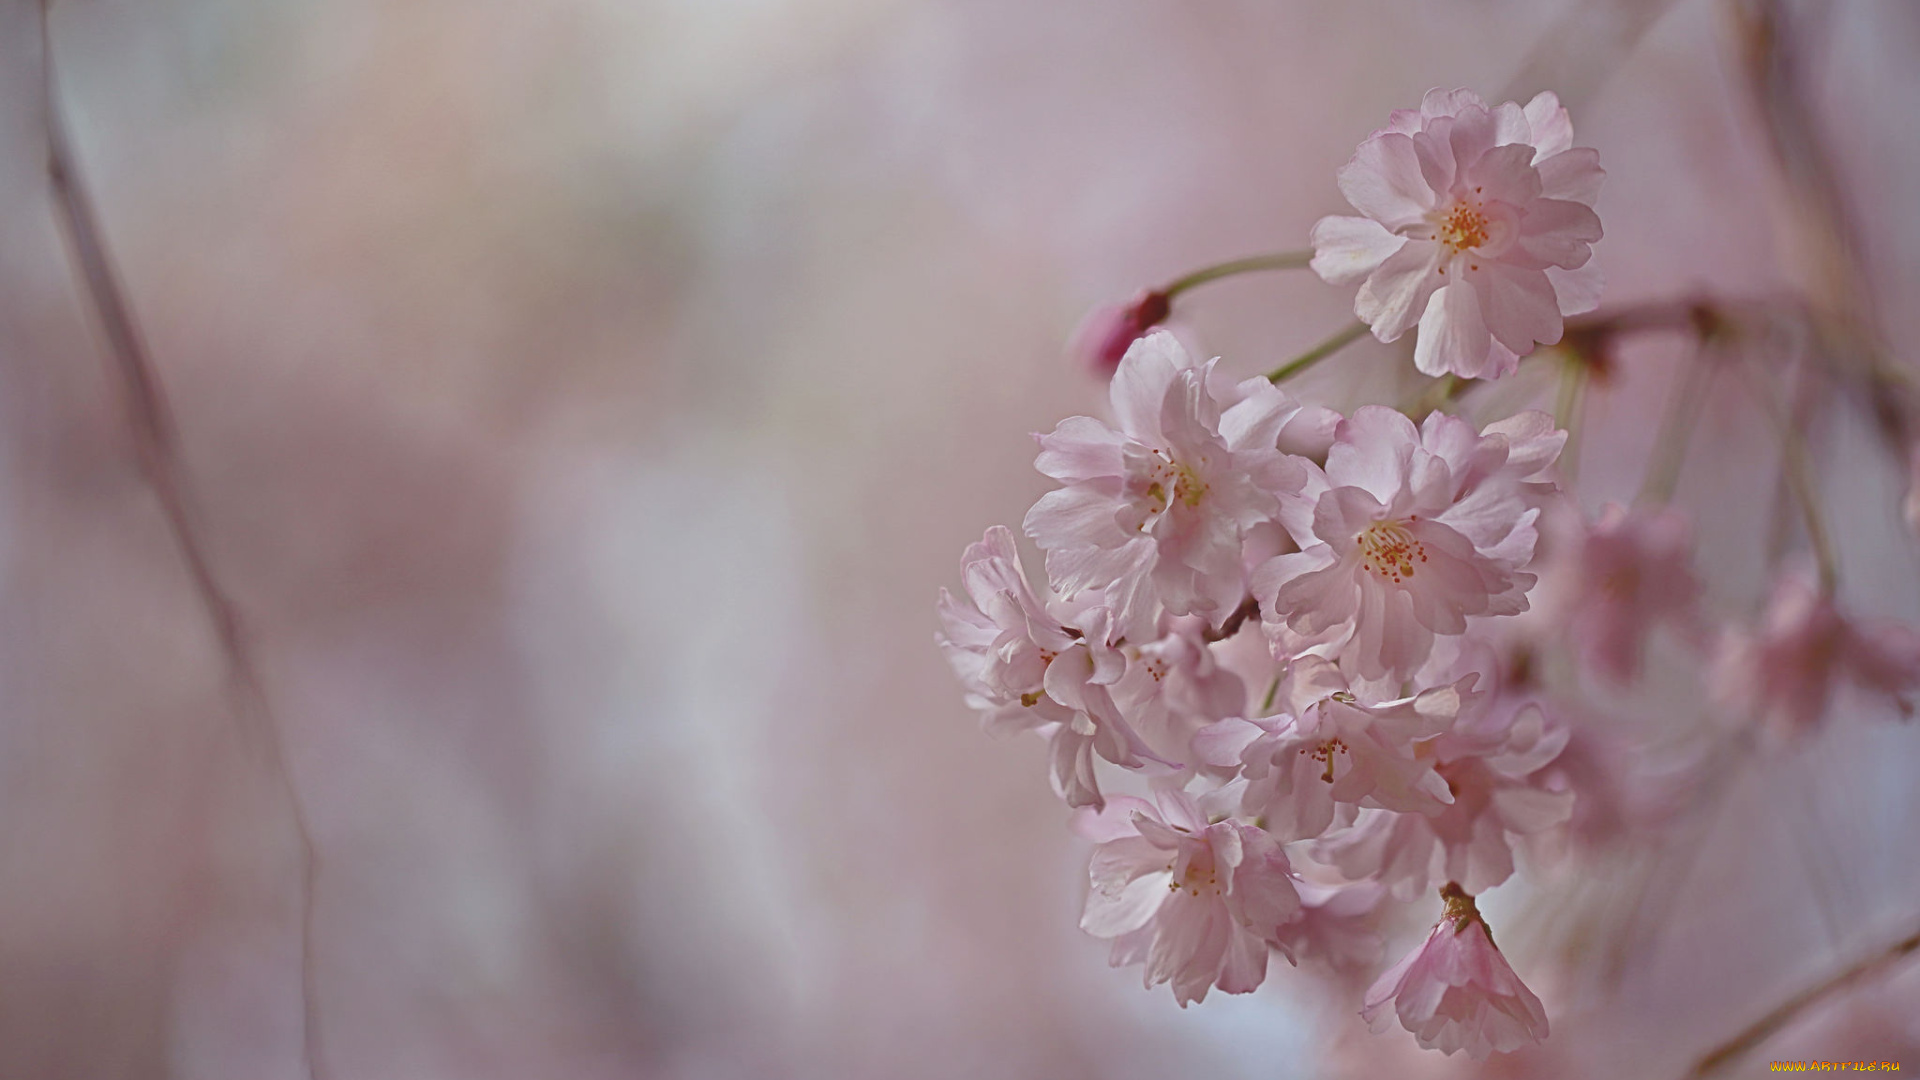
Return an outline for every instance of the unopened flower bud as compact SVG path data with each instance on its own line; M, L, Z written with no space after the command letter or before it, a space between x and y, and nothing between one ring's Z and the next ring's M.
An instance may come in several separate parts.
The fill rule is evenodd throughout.
M1069 353L1085 370L1103 379L1112 378L1122 358L1133 343L1169 317L1171 304L1165 291L1148 289L1140 291L1129 303L1100 306L1089 314L1075 333Z

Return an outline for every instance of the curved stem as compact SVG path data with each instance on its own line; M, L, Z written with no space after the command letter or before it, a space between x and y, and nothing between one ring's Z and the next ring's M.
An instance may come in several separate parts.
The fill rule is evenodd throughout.
M1272 383L1278 383L1310 367L1356 340L1368 331L1367 324L1355 322L1316 345L1304 353L1266 375Z
M1920 950L1920 931L1895 942L1836 974L1798 993L1729 1040L1702 1056L1688 1075L1695 1078L1707 1076L1754 1048L1809 1007Z
M1788 490L1801 510L1804 529L1817 564L1821 590L1830 597L1838 584L1838 561L1819 501L1814 481L1814 468L1804 434L1794 422L1786 405L1781 402L1770 374L1763 369L1757 359L1751 358L1748 367L1752 380L1752 388L1764 411L1776 427L1782 446L1782 467Z
M1555 426L1567 432L1567 439L1559 458L1561 476L1570 486L1577 475L1586 399L1586 388L1590 377L1588 365L1568 358L1564 364L1554 415Z
M1673 497L1698 418L1707 396L1716 365L1705 347L1694 349L1690 357L1687 370L1677 375L1671 389L1666 416L1654 447L1636 502L1657 506L1667 503Z
M1310 250L1298 250L1259 255L1224 262L1200 268L1181 276L1162 288L1160 292L1169 299L1200 285L1220 279L1245 273L1272 270L1306 268L1314 253Z
M41 0L43 122L50 187L78 275L108 343L108 351L124 386L129 424L141 473L153 491L225 659L230 693L245 734L263 747L268 769L284 790L297 840L301 875L300 958L303 1063L309 1078L322 1078L313 952L313 901L318 862L303 800L293 780L282 734L264 693L250 639L244 631L236 606L218 583L193 520L179 463L175 424L142 334L112 265L97 214L80 175L59 104L49 24L51 0Z

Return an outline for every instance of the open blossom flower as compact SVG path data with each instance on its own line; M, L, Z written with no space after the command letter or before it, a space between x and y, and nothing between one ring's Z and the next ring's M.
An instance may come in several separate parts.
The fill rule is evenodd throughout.
M1253 588L1277 648L1289 640L1277 632L1282 627L1304 638L1337 642L1341 666L1352 678L1397 680L1408 677L1428 659L1435 636L1463 634L1468 616L1513 614L1526 610L1534 576L1521 570L1532 560L1540 502L1551 487L1548 474L1566 438L1543 413L1527 412L1489 426L1482 435L1460 419L1435 412L1417 429L1403 413L1367 405L1339 425L1323 471L1309 462L1307 480L1282 517L1302 549L1267 561L1253 574Z
M1295 885L1302 904L1297 918L1282 925L1274 944L1292 963L1320 963L1343 975L1372 968L1380 959L1385 946L1377 925L1387 891L1379 882L1363 881L1339 885L1323 885L1299 880Z
M1296 660L1286 680L1286 712L1263 720L1228 719L1206 730L1194 743L1207 762L1217 766L1239 765L1246 781L1241 809L1284 840L1318 837L1334 822L1337 806L1368 807L1413 814L1436 813L1453 800L1445 781L1436 774L1429 742L1451 728L1465 702L1472 702L1475 677L1381 705L1363 705L1331 662L1312 654Z
M1210 823L1186 793L1162 788L1157 794L1159 809L1137 798L1116 796L1099 815L1083 810L1075 818L1076 831L1097 842L1090 864L1090 889L1081 925L1091 935L1113 940L1111 962L1115 967L1145 961L1145 986L1169 982L1179 1004L1203 1000L1212 986L1228 993L1250 993L1264 980L1269 946L1284 924L1295 918L1300 905L1289 863L1278 842L1263 830L1231 820Z
M1243 714L1247 708L1247 688L1240 676L1218 661L1204 635L1206 621L1195 617L1169 618L1166 633L1159 639L1139 645L1129 643L1121 648L1130 663L1126 674L1113 686L1113 695L1134 728L1159 757L1171 763L1189 763L1192 736L1213 722Z
M1549 722L1538 706L1528 703L1516 709L1483 710L1472 723L1459 724L1434 741L1435 770L1453 796L1436 814L1371 813L1312 845L1312 858L1334 866L1351 879L1376 878L1388 884L1395 896L1406 901L1423 894L1433 881L1456 881L1476 893L1504 882L1514 873L1514 843L1566 824L1572 816L1575 795L1547 783L1557 777L1542 771L1558 757L1568 741L1569 729Z
M1126 657L1108 644L1108 612L1096 607L1081 612L1078 628L1060 622L1030 586L1021 567L1011 531L995 525L963 554L962 578L971 603L963 603L942 588L938 607L943 629L935 638L964 686L968 705L980 711L989 731L998 734L1034 729L1050 736L1054 788L1072 806L1103 804L1093 767L1094 754L1124 767L1140 768L1153 756L1124 718L1109 689L1125 675Z
M1069 347L1070 354L1082 368L1101 378L1111 378L1125 354L1134 342L1167 319L1172 308L1167 293L1157 290L1142 290L1127 303L1102 306L1090 312L1076 332Z
M1422 1047L1450 1054L1463 1049L1475 1060L1483 1060L1492 1052L1508 1052L1546 1039L1550 1030L1543 1005L1514 972L1495 944L1471 897L1451 882L1440 893L1447 904L1445 913L1423 944L1383 975L1366 994L1362 1014L1376 1033L1386 1030L1395 1015Z
M1685 517L1673 509L1627 510L1611 503L1587 530L1575 556L1577 584L1570 616L1572 637L1584 660L1595 670L1620 683L1632 682L1639 674L1644 643L1653 626L1663 620L1688 623L1701 590L1692 570L1692 531Z
M1747 716L1769 721L1784 735L1814 730L1824 717L1837 682L1843 679L1888 696L1905 717L1913 714L1912 694L1920 690L1920 631L1888 620L1856 621L1842 615L1830 597L1802 572L1781 574L1760 625L1752 630L1730 629L1723 635L1710 680L1719 703Z
M1154 637L1155 602L1174 615L1196 614L1218 623L1246 596L1241 544L1247 530L1278 514L1277 492L1296 490L1304 477L1303 462L1280 452L1281 440L1316 426L1320 410L1307 410L1261 377L1234 385L1214 375L1213 361L1199 367L1172 336L1162 331L1143 337L1129 349L1111 383L1111 403L1118 430L1090 417L1070 417L1041 439L1036 468L1065 485L1043 496L1026 516L1025 530L1047 554L1047 570L1055 588L1068 596L1100 589L1121 633L1131 639Z
M1354 310L1381 341L1394 341L1418 320L1415 362L1421 372L1487 379L1509 373L1536 343L1557 344L1563 333L1563 317L1597 307L1600 282L1590 263L1591 245L1602 237L1601 223L1592 206L1604 175L1594 149L1572 147L1572 122L1554 94L1543 92L1523 107L1511 102L1493 108L1470 90L1428 92L1419 110L1396 110L1387 127L1368 138L1338 175L1340 190L1362 217L1324 217L1312 231L1313 269L1331 284L1363 280Z

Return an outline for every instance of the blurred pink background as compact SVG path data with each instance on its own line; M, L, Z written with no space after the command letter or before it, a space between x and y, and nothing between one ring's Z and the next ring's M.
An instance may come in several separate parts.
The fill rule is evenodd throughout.
M1451 1069L1398 1030L1370 1044L1352 1002L1281 963L1260 993L1180 1010L1077 931L1085 858L1046 782L1039 744L983 737L933 643L933 596L987 524L1015 523L1043 487L1028 434L1104 401L1060 353L1083 311L1206 261L1303 244L1314 219L1344 208L1332 176L1362 137L1431 86L1560 91L1611 174L1600 202L1610 303L1694 293L1760 295L1807 284L1781 206L1790 201L1733 58L1721 2L1209 0L652 0L61 0L52 17L62 96L107 235L180 426L184 470L212 564L251 636L318 848L313 965L325 1058L334 1077L1331 1077ZM0 1077L302 1076L297 853L283 798L239 734L216 641L129 442L123 396L64 246L45 181L36 4L13 0L0 15ZM1801 754L1748 775L1714 819L1653 949L1610 995L1546 983L1556 1031L1530 1076L1671 1076L1787 994L1913 919L1920 894L1920 731L1862 714ZM1920 11L1904 0L1820 3L1816 110L1857 218L1885 337L1908 365L1920 333ZM1731 390L1710 403L1680 494L1701 522L1701 568L1723 615L1746 614L1763 571L1751 507L1770 490L1765 423ZM1857 611L1920 619L1920 564L1897 519L1905 478L1856 420L1821 432L1825 482ZM1180 332L1237 372L1263 371L1344 323L1352 294L1298 274L1241 279L1194 295ZM1910 966L1788 1029L1728 1075L1783 1057L1884 1058L1920 1068L1920 974ZM1649 339L1593 404L1581 479L1587 506L1633 494L1678 345ZM1366 343L1300 383L1342 409L1395 386L1397 351ZM1517 967L1553 948L1524 929L1524 885L1502 890Z

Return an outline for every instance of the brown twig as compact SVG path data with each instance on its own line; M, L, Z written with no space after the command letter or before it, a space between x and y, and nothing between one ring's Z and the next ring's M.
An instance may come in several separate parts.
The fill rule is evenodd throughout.
M141 472L153 490L226 661L229 688L245 734L263 748L266 764L286 794L298 841L301 867L301 985L304 1063L310 1078L322 1078L313 954L313 904L317 859L305 809L292 776L279 727L269 708L251 646L234 604L218 584L195 526L180 473L175 424L147 348L111 262L96 213L80 173L60 108L49 27L51 0L41 0L43 118L50 188L77 271L107 341L109 355L123 383L130 427Z
M1202 632L1202 638L1208 642L1216 642L1226 640L1236 635L1249 618L1257 618L1260 613L1259 603L1254 597L1248 596L1238 607L1225 618L1217 630L1210 628Z
M1751 1050L1811 1006L1889 966L1920 949L1920 931L1896 942L1832 976L1798 993L1732 1038L1701 1057L1687 1076L1695 1078L1705 1077Z

